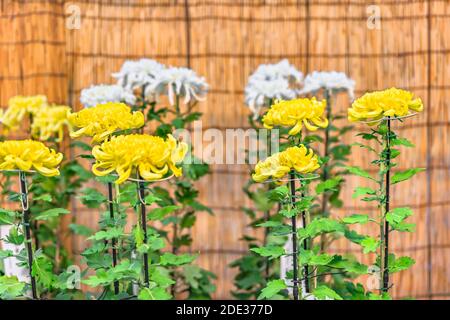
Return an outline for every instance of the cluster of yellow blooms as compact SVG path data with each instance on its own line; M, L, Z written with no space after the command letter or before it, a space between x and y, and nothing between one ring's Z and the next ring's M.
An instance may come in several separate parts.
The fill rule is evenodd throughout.
M35 170L41 174L49 177L59 175L59 171L57 167L61 162L63 158L62 153L56 153L55 150L48 148L41 142L30 140L10 140L8 141L0 142L0 170L20 170L24 171Z
M133 134L128 135L113 136L110 140L104 142L100 145L95 146L92 151L96 161L92 169L94 174L100 176L105 176L115 171L119 176L115 183L119 184L127 180L134 169L136 169L142 178L149 181L154 181L163 178L170 170L176 176L182 175L182 169L176 166L184 159L188 148L187 143L179 142L171 135L165 140L160 137L152 136L144 134Z
M398 117L405 116L411 113L411 110L418 112L423 111L423 104L421 99L419 98L414 99L413 93L405 90L395 88L391 88L381 91L376 91L364 94L364 95L353 102L352 106L348 110L348 119L353 122L360 121L376 122L385 117Z
M286 101L278 101L273 105L270 108L263 118L264 128L271 129L275 126L291 127L293 128L289 131L289 135L296 135L301 131L303 124L309 131L314 131L319 128L326 128L328 125L328 121L324 116L326 105L326 100L318 101L314 98L303 98Z
M12 129L14 130L18 128L21 122L26 115L34 115L42 108L47 106L47 100L46 96L42 95L38 95L34 96L16 96L12 98L8 101L8 109L4 112L0 109L0 121L6 128L4 129Z
M132 112L130 107L123 103L111 103L101 104L94 107L84 109L78 112L69 115L68 118L71 125L78 128L78 130L71 133L71 137L89 136L93 137L93 142L102 142L110 136L116 131L139 128L144 125L144 116L142 112Z
M265 160L258 163L255 167L255 173L251 176L255 182L262 182L271 177L274 179L280 179L292 170L302 174L311 173L318 169L320 166L317 155L315 155L312 149L309 149L303 145L290 147L283 151L270 156Z
M42 141L46 141L55 133L57 133L57 141L61 141L63 138L64 130L64 126L70 127L68 119L70 112L71 108L67 106L59 106L55 105L53 106L47 106L42 108L35 114L31 128L31 133L33 137L37 138Z

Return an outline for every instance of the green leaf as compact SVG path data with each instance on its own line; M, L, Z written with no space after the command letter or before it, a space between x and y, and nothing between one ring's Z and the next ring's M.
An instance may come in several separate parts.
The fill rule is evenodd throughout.
M5 300L12 299L17 298L15 297L21 296L25 287L25 283L21 282L19 282L16 276L0 276L0 298Z
M163 288L159 287L156 287L152 288L144 288L139 292L138 299L141 300L168 300L172 298L172 296Z
M21 245L24 241L25 238L22 232L19 228L20 227L13 226L10 230L8 235L6 237L6 241L9 243L17 245Z
M370 179L371 180L376 181L368 172L356 166L346 166L345 168L351 173L355 175Z
M353 214L353 215L346 217L345 217L341 220L346 224L354 224L358 223L363 224L367 223L369 221L369 217L368 215L360 214Z
M357 136L361 136L364 140L375 140L377 139L375 135L371 133L360 133L358 134L357 135Z
M175 255L171 253L166 252L161 256L160 260L160 264L164 266L178 266L191 263L193 261L197 258L197 255L191 255L187 254Z
M282 290L286 289L287 287L283 279L277 279L279 280L275 280L269 281L264 289L262 289L261 293L258 297L258 300L265 299L269 299L271 298Z
M97 232L92 236L86 239L89 240L97 240L95 241L104 240L110 240L114 238L118 238L122 236L124 234L122 228L118 228L114 227L107 230L102 230Z
M148 215L148 219L151 220L160 220L164 218L164 217L178 209L179 209L179 206L173 205L169 205L169 206L158 208L151 210Z
M339 186L342 181L342 177L335 177L322 182L320 182L316 187L316 193L319 194L323 193L327 191L336 191L338 186Z
M79 197L79 198L83 204L87 206L89 208L97 208L108 199L100 192L96 189L92 188L87 188L83 190L82 189L82 193Z
M360 196L371 195L375 195L376 193L376 191L371 188L367 187L356 187L352 196L353 199L355 199L359 197Z
M364 148L372 152L377 153L377 151L373 148L369 146L359 143L352 143L351 146L359 146L360 148Z
M380 244L380 241L368 236L363 240L360 243L363 248L363 253L376 252L376 251Z
M9 250L0 250L0 260L2 260L6 258L14 256L14 255L13 251Z
M309 250L301 250L299 260L301 265L320 266L328 265L334 258L334 256L329 255L324 253L324 254L315 255L313 251Z
M285 254L285 251L283 247L279 246L270 245L268 246L255 248L249 249L252 251L264 257L269 257L273 259L277 258Z
M308 224L306 228L299 229L298 232L300 239L313 238L318 235L321 234L333 232L344 232L345 228L343 224L335 220L328 218L318 218L313 220L310 224Z
M267 222L260 223L255 226L259 227L278 227L283 225L283 223L279 221L265 221Z
M407 139L405 138L395 138L391 140L391 145L402 145L408 147L415 147L415 145Z
M416 228L416 224L412 223L400 222L402 223L392 224L391 225L394 230L396 230L402 232L415 232Z
M38 256L33 260L32 267L32 275L38 278L36 279L47 288L51 288L54 281L55 281L55 277L52 272L53 267L51 261L45 257L43 256Z
M391 184L395 184L400 182L403 181L407 180L413 176L417 173L427 170L424 168L413 168L404 171L395 173L392 177L391 180Z
M396 208L390 211L386 214L386 220L390 223L394 225L400 223L405 219L413 214L413 211L408 207L399 207L401 208Z
M319 285L314 291L313 289L313 294L317 299L322 300L343 300L343 298L333 290L330 288L324 285Z
M103 269L100 269L96 271L96 275L92 276L91 276L87 279L82 280L82 283L94 288L100 286L106 286L110 284L114 281L114 278L112 274L108 273Z
M14 224L14 221L17 214L17 212L15 211L4 209L0 209L0 225L9 225Z
M291 208L290 205L287 209L283 209L278 212L281 215L287 218L290 218L296 216L300 213L300 210L297 208Z
M146 205L150 205L154 203L154 202L161 201L161 199L153 194L148 194L144 199L144 203L145 201Z
M43 200L41 201L50 202L52 201L52 196L49 194L45 194L35 197L33 197L33 200L36 201Z
M70 214L69 213L71 212L69 210L62 208L53 208L45 211L36 215L34 218L36 220L49 220L50 218L57 217L60 215Z
M93 234L94 231L91 229L83 225L77 224L73 224L73 223L69 225L69 229L76 234L79 235L87 237Z
M170 274L169 270L160 267L156 267L151 269L150 280L154 282L159 286L165 288L171 285L176 283L175 281L170 278ZM184 267L184 271L188 267L197 267L195 266L188 265Z
M273 200L271 201L279 202L285 199L289 196L289 190L287 186L280 186L276 188L267 192L267 195L268 199Z
M415 260L407 256L404 256L399 258L394 260L394 261L389 263L389 272L392 273L400 272L401 271L406 270L415 264Z

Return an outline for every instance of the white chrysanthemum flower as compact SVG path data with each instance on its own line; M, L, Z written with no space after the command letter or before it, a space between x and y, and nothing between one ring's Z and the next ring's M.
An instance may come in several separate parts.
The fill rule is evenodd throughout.
M249 82L256 80L271 80L281 78L288 80L290 84L298 85L302 82L303 78L303 73L298 70L292 65L291 65L287 59L284 59L279 62L275 64L263 64L259 65L255 72L249 77Z
M159 72L165 69L165 66L152 59L142 59L138 60L129 60L125 61L121 68L119 72L111 74L113 77L117 79L119 85L129 90L140 89L144 87L148 87L150 83ZM148 90L146 90L146 96L153 97L154 94Z
M184 97L184 104L186 104L193 99L198 101L202 101L208 90L208 85L203 77L198 76L195 71L188 68L171 67L163 70L156 74L150 85L146 89L146 91L154 92L156 96L165 94L168 95L169 101L171 105L175 105L175 97L176 95Z
M136 98L131 91L124 88L119 85L106 85L102 84L100 85L94 85L81 91L80 100L84 107L91 107L96 105L105 103L110 102L123 102L129 105L135 104Z
M253 114L253 119L257 119L263 107L268 107L271 101L278 99L290 100L296 98L296 89L299 88L303 79L303 74L292 65L291 65L287 59L284 59L279 62L274 64L261 64L249 78L248 83L245 89L245 102L249 107Z
M315 71L307 75L304 81L304 86L300 91L299 89L299 94L303 94L314 93L322 89L329 90L333 92L347 91L352 101L354 98L354 93L355 81L348 77L345 73L341 72L331 71L333 72L321 72Z
M271 80L256 80L254 79L250 82L248 84L245 89L245 102L249 107L253 115L253 119L256 120L260 114L261 108L265 106L269 106L270 102L278 99L287 100L295 99L296 95L296 91L290 88L288 80L281 78L275 78Z

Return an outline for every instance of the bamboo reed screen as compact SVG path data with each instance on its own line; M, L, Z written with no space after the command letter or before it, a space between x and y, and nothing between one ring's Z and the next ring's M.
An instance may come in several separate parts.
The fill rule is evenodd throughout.
M417 262L411 270L394 276L394 297L437 298L450 298L449 166L450 72L450 2L445 0L379 0L243 1L233 0L199 1L151 0L67 1L0 1L0 106L5 107L10 97L19 94L46 94L50 101L69 104L78 110L80 90L92 84L113 82L110 74L118 70L124 60L145 57L156 59L164 64L190 67L206 77L211 87L207 102L201 104L200 108L204 113L203 128L247 128L248 109L243 105L243 91L248 75L260 64L287 58L305 73L315 70L332 70L343 71L356 80L358 96L366 91L396 86L411 90L425 101L425 112L398 126L397 131L416 143L416 148L403 152L401 169L412 166L426 167L428 171L393 189L393 206L408 205L415 210L416 233L392 237L396 253L411 255ZM199 264L218 274L216 298L229 298L235 272L227 265L246 251L245 244L238 239L247 231L247 221L240 207L248 204L241 190L249 175L245 166L213 165L212 174L199 181L201 199L213 208L215 215L201 214L193 231L194 243L191 250L200 252ZM362 179L348 178L343 194L345 206L335 214L340 215L375 211L351 198L352 190ZM98 215L73 202L73 215L78 223L95 226ZM371 29L367 25L369 4L378 6L381 14L381 29ZM351 159L352 164L369 168L369 158L365 151L354 150ZM335 251L361 254L357 247L338 242ZM84 246L83 240L75 237L68 242L76 256ZM74 5L81 10L80 29L73 29ZM344 111L349 101L343 96L336 101L338 110ZM353 139L356 129L342 138L347 142Z

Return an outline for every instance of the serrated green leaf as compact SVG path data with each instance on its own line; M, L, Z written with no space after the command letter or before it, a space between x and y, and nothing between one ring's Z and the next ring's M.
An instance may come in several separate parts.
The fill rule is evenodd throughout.
M172 298L172 296L163 288L159 287L156 287L152 288L144 288L139 292L138 299L141 300L168 300Z
M40 283L47 288L51 288L54 281L55 281L55 277L52 272L53 267L51 261L45 257L43 256L38 256L40 257L35 257L32 264L32 275L35 276Z
M15 211L4 209L0 209L0 225L9 225L14 224L15 218L17 214L17 212Z
M154 203L154 202L161 201L161 199L155 195L153 194L147 194L149 195L145 196L144 201L146 204L146 205L150 205Z
M95 241L104 240L110 240L114 238L118 238L122 236L124 234L122 228L118 228L114 227L107 230L102 230L97 232L93 235L90 237L86 239L91 240L97 240Z
M330 255L323 253L325 254L320 254L316 255L313 251L309 250L302 250L300 251L299 260L301 265L320 266L324 266L329 264L334 258L335 257Z
M37 220L47 220L51 218L57 217L60 215L70 214L69 213L71 212L69 210L62 208L53 208L45 211L34 216L34 219Z
M86 237L92 235L94 231L91 229L83 225L77 224L71 224L70 223L69 228L73 232L78 235L84 236Z
M308 224L306 228L302 228L298 230L299 238L302 239L309 238L313 238L318 235L321 234L333 232L344 232L345 228L343 224L335 220L328 218L318 218L313 220L310 224Z
M394 261L389 263L389 271L390 273L394 273L409 269L411 266L415 264L415 260L407 256L404 256L399 258L394 260Z
M276 246L270 245L268 246L255 248L249 249L252 251L264 257L269 257L273 259L277 258L285 254L285 251L283 247L279 246Z
M289 196L289 188L286 186L280 186L276 188L267 192L267 198L273 201L279 202L285 199Z
M415 145L407 139L405 138L395 138L391 140L391 145L402 145L408 147L415 147Z
M351 173L358 176L370 179L371 180L376 181L368 172L356 166L346 166L345 168Z
M363 240L362 240L360 244L363 248L363 253L376 252L376 251L380 244L380 241L377 240L371 237L367 237Z
M148 215L148 219L153 221L156 220L160 220L164 218L164 217L178 209L179 209L179 206L173 205L169 205L171 206L167 206L159 208L154 209L150 211Z
M395 173L391 178L391 184L395 184L409 179L413 176L418 173L427 170L424 168L412 168L414 169L409 169L404 171Z
M283 225L283 223L279 221L265 221L267 222L260 223L255 226L260 227L268 227L266 228L273 227L278 227Z
M346 224L354 224L358 223L363 224L367 223L369 221L369 217L368 215L360 214L353 214L353 215L346 217L345 217L341 220Z
M376 193L376 191L371 188L367 187L356 187L352 196L353 199L355 199L359 197L360 196L371 195L375 195Z
M0 299L6 300L15 298L22 295L25 287L25 283L19 281L16 276L0 276Z
M279 280L275 280L269 281L264 289L262 289L261 293L258 297L258 300L265 299L269 299L280 292L282 290L286 289L287 287L283 279L277 279Z
M396 208L390 211L386 214L386 220L390 223L394 225L400 223L405 219L413 214L413 211L408 207L399 207L401 208Z
M43 195L35 197L33 197L33 200L36 201L43 200L41 201L50 202L52 201L52 196L49 194L43 194Z
M336 191L338 186L339 186L342 181L342 177L335 177L322 182L320 182L316 187L316 193L319 194L329 191Z
M324 285L320 285L315 289L313 290L313 294L317 299L322 300L343 300L343 298L333 290L330 288Z
M197 258L197 255L191 255L187 254L175 255L171 253L167 252L161 256L160 260L160 264L164 266L179 266L185 264L191 263L193 261Z
M6 258L14 256L14 255L13 251L9 250L0 250L0 260L2 260Z

